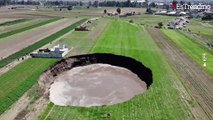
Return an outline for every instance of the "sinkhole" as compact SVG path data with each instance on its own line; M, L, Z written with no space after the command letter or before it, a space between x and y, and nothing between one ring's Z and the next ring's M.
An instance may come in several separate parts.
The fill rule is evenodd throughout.
M64 106L75 106L88 107L95 106L112 105L124 102L129 100L135 96L143 93L149 88L152 83L152 71L141 63L132 58L118 55L103 53L96 53L92 54L89 54L74 56L64 59L60 61L54 65L52 67L42 74L39 80L39 85L41 89L41 94L52 102L57 105Z

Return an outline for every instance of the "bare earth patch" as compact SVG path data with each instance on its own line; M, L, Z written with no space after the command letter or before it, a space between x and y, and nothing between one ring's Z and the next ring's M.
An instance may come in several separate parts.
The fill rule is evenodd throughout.
M17 20L19 18L15 19L17 18L0 18L0 23L2 23L12 21Z
M26 26L28 26L32 25L41 21L48 20L46 18L42 19L43 18L39 19L35 19L37 18L33 19L32 19L28 21L22 22L20 23L7 26L0 26L0 34L8 32L14 30L22 28Z
M28 98L27 94L24 94L17 102L10 107L10 109L9 109L3 113L0 117L0 120L14 120L17 115L27 107L27 106L30 102L29 97Z
M42 39L51 35L52 34L56 33L56 32L61 30L78 21L80 19L66 19L52 23L49 25L42 26L38 28L15 35L11 36L12 37L5 38L1 40L0 41L0 58L3 57L5 58L6 57L24 48L37 42Z
M11 18L15 19L20 18L52 18L51 16L47 15L36 15L38 14L32 15L28 13L31 13L35 11L30 10L34 8L28 9L21 9L23 10L19 9L8 9L8 7L1 7L0 10L0 19L3 18L3 19L6 18Z
M50 101L57 105L66 106L84 106L88 107L93 106L112 105L126 101L132 98L136 95L143 93L146 89L146 83L141 80L138 76L126 68L118 67L106 64L94 64L81 67L76 67L57 76L54 81L50 88Z

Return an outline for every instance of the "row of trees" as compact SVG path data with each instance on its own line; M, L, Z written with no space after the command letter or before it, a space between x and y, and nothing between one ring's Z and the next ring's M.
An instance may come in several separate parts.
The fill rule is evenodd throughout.
M26 5L37 5L41 4L37 1L29 0L0 0L0 6L11 5L17 4Z
M142 3L140 2L132 2L129 0L121 2L117 1L108 1L100 2L99 5L100 6L115 7L138 7L147 6L148 1L146 0L147 2Z
M85 3L81 1L77 1L77 0L75 1L49 1L44 4L49 5L55 5L59 6L63 5L70 6L86 6L86 4L89 8L90 6L95 7L101 6L112 7L137 7L146 6L146 3L132 2L129 0L121 2L123 1L114 1L116 0L109 1L105 1L101 2L97 0L93 2L89 1L88 3Z
M90 7L91 6L96 7L100 6L115 7L138 7L147 6L147 5L148 1L149 0L146 0L147 2L143 3L135 2L131 2L130 0L124 1L116 1L112 0L110 1L106 1L100 2L97 0L93 2L89 1L91 2L86 3L82 2L84 0L80 1L76 0L77 1L59 0L53 1L49 0L51 1L44 2L44 5L48 6L48 5L65 6L81 6L86 5ZM0 6L12 4L16 4L33 5L38 5L39 3L38 1L30 0L0 0Z
M7 5L11 3L11 0L0 0L0 6L2 6Z
M174 4L178 4L179 3L181 5L186 4L191 5L191 2L187 2L181 1L179 2L175 0L173 0L172 4L173 3Z
M123 1L116 1L112 0L110 1L106 1L100 2L97 0L93 2L88 2L87 4L82 2L84 0L80 1L76 0L76 1L59 0L53 1L50 0L50 1L45 2L45 5L54 5L61 6L65 5L70 6L81 6L86 5L96 7L100 6L115 7L148 7L148 6L152 8L158 7L155 2L153 2L148 5L148 0L144 0L146 1L144 3L138 2L131 2L131 0ZM30 0L0 0L0 6L2 6L12 4L16 4L33 5L38 5L39 3L38 1ZM178 3L182 5L186 3L186 2L183 1L177 2L177 0L173 0L172 4L173 3ZM187 2L188 5L192 4L189 2ZM167 5L165 4L164 4L165 6Z

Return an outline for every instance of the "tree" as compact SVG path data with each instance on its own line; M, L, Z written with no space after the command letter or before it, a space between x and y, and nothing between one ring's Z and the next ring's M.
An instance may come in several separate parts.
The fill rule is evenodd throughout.
M172 4L176 4L179 3L175 0L173 0Z
M129 0L127 0L126 3L126 7L131 7L132 5L131 1Z
M68 10L72 10L72 6L68 6L67 9Z
M185 3L182 1L180 1L180 5L183 5Z
M117 7L122 7L122 3L117 1L116 4Z
M0 7L3 6L3 1L0 1Z
M148 1L149 0L145 0L144 4L146 8L149 8Z
M6 0L1 0L1 4L4 5L6 5Z
M107 12L106 8L104 11L104 14L108 13Z
M162 22L159 22L158 25L159 28L162 28L163 24Z
M83 2L81 0L79 3L80 6L83 6Z
M149 6L153 8L157 7L156 6L155 2L152 2Z
M146 11L146 13L150 14L154 13L153 12L151 8L147 8Z
M169 10L170 6L167 4L165 4L166 10Z
M116 10L119 15L121 13L121 9L120 8L116 8L118 9Z
M89 8L91 5L92 7L92 2L90 0L88 3Z
M94 7L98 7L99 3L98 1L94 1L93 5Z

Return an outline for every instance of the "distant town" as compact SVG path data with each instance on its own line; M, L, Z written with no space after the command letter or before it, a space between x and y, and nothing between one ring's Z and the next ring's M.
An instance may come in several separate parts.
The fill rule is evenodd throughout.
M7 9L15 9L21 6L16 6L19 5L37 5L37 10L40 7L50 8L54 8L58 11L71 10L74 8L85 8L96 7L94 8L103 7L116 7L121 8L125 7L140 8L146 8L147 14L163 15L176 16L184 16L182 15L192 18L202 18L203 20L208 19L212 19L213 17L213 12L212 14L213 8L213 1L207 0L203 1L199 0L183 1L179 0L175 0L171 1L165 0L158 1L154 0L129 0L125 1L121 0L116 1L108 0L103 1L103 0L82 1L72 0L73 1L67 0L60 1L58 0L3 0L1 1L0 2L0 6L10 5L12 6Z

